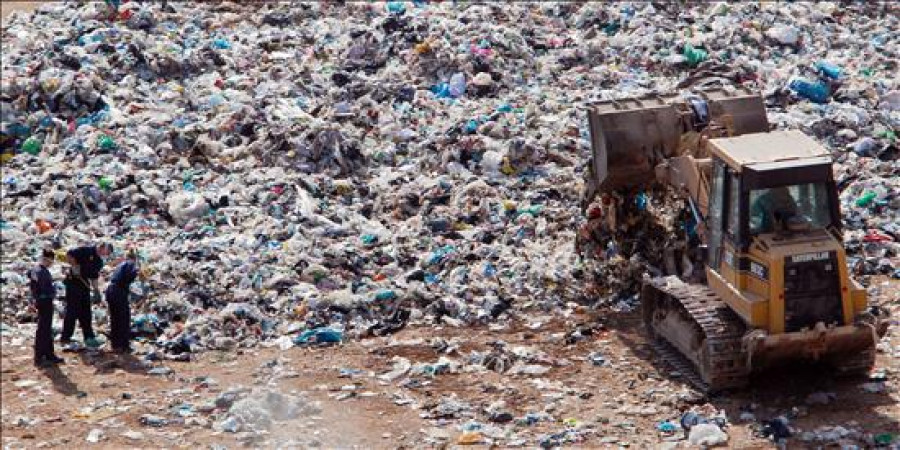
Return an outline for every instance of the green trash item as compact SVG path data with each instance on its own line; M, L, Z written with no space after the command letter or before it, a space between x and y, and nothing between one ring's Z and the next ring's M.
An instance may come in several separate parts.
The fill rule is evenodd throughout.
M619 22L615 21L604 25L603 28L604 33L608 36L612 36L616 34L621 28L621 26Z
M897 135L894 131L890 130L881 130L883 131L876 133L876 137L889 139L892 143L897 141Z
M101 134L97 139L97 143L98 147L102 150L112 150L116 148L116 144L114 140L109 136L105 134Z
M875 444L881 446L886 446L892 444L894 441L895 436L890 433L883 433L875 436L874 441Z
M36 137L33 136L28 138L23 142L22 147L23 151L32 155L37 155L40 151L42 146L42 142Z
M686 59L689 66L693 67L708 59L708 54L705 50L693 47L689 44L685 44L682 54Z
M521 208L517 210L517 215L529 214L533 217L537 217L543 209L543 205L533 205L526 208Z
M104 176L105 177L100 177L98 180L98 185L101 189L105 190L109 190L112 188L113 180L109 178Z
M868 191L856 200L855 204L859 207L865 207L871 203L876 198L877 194L872 191Z

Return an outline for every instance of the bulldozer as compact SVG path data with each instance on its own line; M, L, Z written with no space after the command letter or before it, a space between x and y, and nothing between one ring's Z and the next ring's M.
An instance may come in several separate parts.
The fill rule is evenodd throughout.
M888 327L884 312L869 306L865 289L850 276L842 240L840 204L829 151L807 135L797 130L771 131L762 96L744 88L718 88L681 94L595 102L586 106L592 152L586 173L583 212L600 192L631 192L660 184L682 196L701 236L695 252L703 262L697 276L686 280L675 274L644 278L640 294L642 318L654 345L662 357L700 389L709 392L745 387L755 372L789 362L815 361L827 364L840 374L867 373L875 363L875 346Z

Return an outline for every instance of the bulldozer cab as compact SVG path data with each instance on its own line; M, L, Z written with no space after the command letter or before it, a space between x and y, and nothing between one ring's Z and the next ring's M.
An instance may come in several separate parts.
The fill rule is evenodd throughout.
M856 287L851 285L841 240L839 203L828 151L799 131L776 131L713 139L708 143L712 161L708 214L708 278L711 285L717 285L727 301L749 324L776 333L796 331L814 326L818 322L838 326L850 324L861 305L855 304L852 298ZM734 292L734 298L728 299L729 292Z
M712 267L719 268L722 256L720 249L724 239L736 250L746 252L753 241L762 237L780 240L790 240L792 236L806 236L815 231L836 231L840 229L840 216L836 185L832 175L831 160L826 150L804 134L795 131L756 133L737 137L712 139L709 146L712 157L712 175L709 205L709 260Z

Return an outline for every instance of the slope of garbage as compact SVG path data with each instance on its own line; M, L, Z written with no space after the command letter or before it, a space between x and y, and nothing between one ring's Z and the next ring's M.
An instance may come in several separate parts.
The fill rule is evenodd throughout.
M508 327L510 322L544 314L565 316L586 308L603 313L633 311L640 277L662 271L660 255L679 233L679 200L664 192L647 191L616 199L616 230L599 246L581 246L579 231L586 222L579 205L589 144L582 106L592 101L680 91L694 87L743 85L764 93L771 124L780 129L802 129L833 152L852 272L868 285L869 276L900 279L900 171L897 136L900 113L897 48L900 10L896 4L770 3L488 3L411 1L330 3L48 2L33 13L17 13L4 20L2 63L2 315L4 331L32 323L25 273L46 244L62 248L99 240L111 240L119 257L127 245L137 245L148 278L133 285L134 330L140 337L139 354L182 361L201 351L248 349L262 343L283 348L390 335L408 327ZM529 357L505 355L525 373L535 369ZM873 297L896 309L897 295L889 289ZM95 322L104 329L105 307L95 306ZM572 340L591 332L589 327L566 331Z
M837 8L832 5L710 5L686 10L654 4L581 5L569 3L514 6L394 2L385 4L266 4L262 6L125 3L115 14L106 3L45 5L38 14L13 16L4 32L3 85L4 174L3 179L4 315L10 323L26 319L24 273L43 244L66 246L98 239L137 244L152 276L135 287L140 313L191 348L222 348L328 326L355 335L388 332L410 321L469 324L493 320L507 309L553 309L585 298L583 271L572 247L581 217L577 204L588 145L579 106L591 100L676 90L684 80L739 82L767 93L773 124L807 130L835 151L855 274L897 274L897 93L895 6ZM599 271L618 288L597 295L632 292L645 256L658 253L664 237L632 250L626 241L644 239L644 227L634 227L609 250ZM836 72L842 84L826 103L817 104L788 88L794 76L809 81L821 60ZM665 16L670 26L653 25Z

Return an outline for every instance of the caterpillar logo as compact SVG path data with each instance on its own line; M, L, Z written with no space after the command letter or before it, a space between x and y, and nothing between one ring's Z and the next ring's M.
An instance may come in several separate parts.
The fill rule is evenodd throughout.
M818 252L816 253L811 253L795 255L791 258L791 262L796 263L801 263L815 261L827 260L830 256L830 252Z

